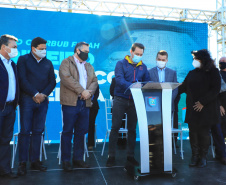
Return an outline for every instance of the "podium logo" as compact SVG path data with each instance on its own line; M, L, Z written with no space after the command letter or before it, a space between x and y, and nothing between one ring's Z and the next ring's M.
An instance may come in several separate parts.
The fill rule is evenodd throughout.
M153 107L155 107L157 104L156 98L153 97L149 97L148 101L150 106Z

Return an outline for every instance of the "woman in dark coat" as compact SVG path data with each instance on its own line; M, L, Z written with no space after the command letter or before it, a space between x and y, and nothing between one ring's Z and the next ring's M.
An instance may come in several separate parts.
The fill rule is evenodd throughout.
M187 93L186 104L187 109L186 112L186 117L185 122L188 123L189 129L189 135L192 152L192 157L189 166L205 167L207 163L206 158L210 142L210 129L213 124L219 123L220 113L219 105L217 98L220 91L221 85L221 80L218 69L215 67L214 62L211 58L210 53L205 49L201 50L192 52L193 58L193 65L195 69L189 72L181 86L179 86L179 93Z

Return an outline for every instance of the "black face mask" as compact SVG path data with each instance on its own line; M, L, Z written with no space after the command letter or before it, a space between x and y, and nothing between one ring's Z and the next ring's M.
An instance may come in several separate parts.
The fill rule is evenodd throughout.
M221 62L219 63L220 65L220 69L222 70L226 68L226 63L225 62Z
M78 56L81 60L86 61L88 58L88 53L86 53L82 51L81 51L79 48L80 54L77 53Z

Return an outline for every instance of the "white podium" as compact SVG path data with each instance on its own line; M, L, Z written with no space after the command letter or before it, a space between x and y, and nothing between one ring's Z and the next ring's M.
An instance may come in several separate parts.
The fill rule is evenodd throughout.
M142 83L137 83L131 84L130 88L134 101L136 109L138 121L139 130L140 138L140 168L135 176L141 176L147 174L159 172L173 173L172 160L172 143L171 128L172 120L171 122L172 110L172 90L176 88L181 84L177 83L156 83L148 82L142 87Z

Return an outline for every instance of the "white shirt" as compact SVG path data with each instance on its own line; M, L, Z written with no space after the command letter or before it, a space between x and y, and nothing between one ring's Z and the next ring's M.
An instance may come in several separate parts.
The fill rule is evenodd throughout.
M16 80L13 68L11 64L12 61L11 60L7 60L5 57L0 54L0 57L3 62L4 65L7 71L8 75L8 81L9 79L8 84L9 84L7 97L6 102L13 101L15 99L16 89Z
M77 65L77 66L79 73L79 82L81 86L85 89L86 89L87 83L87 72L85 68L85 63L86 63L85 61L81 63L80 63L78 59L74 56L74 59Z

